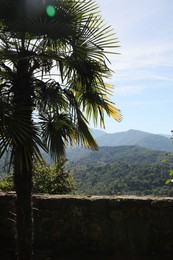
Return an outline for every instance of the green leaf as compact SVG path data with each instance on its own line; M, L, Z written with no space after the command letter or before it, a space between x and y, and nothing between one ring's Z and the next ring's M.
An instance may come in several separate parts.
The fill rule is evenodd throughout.
M166 181L165 184L170 184L172 181L172 179L170 179Z
M170 170L170 176L172 176L173 174L173 170Z

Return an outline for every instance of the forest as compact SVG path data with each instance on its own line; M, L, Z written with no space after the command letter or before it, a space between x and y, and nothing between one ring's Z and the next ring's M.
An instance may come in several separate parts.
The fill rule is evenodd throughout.
M98 152L91 152L83 153L76 162L70 162L70 168L73 176L76 181L77 193L91 195L95 194L96 195L143 195L166 196L170 195L172 187L165 184L166 180L170 178L169 174L172 166L171 153L147 150L147 149L136 146L121 146L117 147L101 147Z

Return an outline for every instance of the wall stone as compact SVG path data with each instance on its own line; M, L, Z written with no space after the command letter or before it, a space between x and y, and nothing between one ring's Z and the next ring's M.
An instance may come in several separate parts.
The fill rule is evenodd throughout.
M111 196L93 196L89 197L60 195L33 195L34 241L34 248L36 252L43 251L49 251L56 255L65 252L88 252L111 255L119 254L146 257L146 259L173 259L173 198L167 198L124 196L117 197ZM15 249L15 195L12 193L0 193L0 250ZM126 260L131 258L122 258Z

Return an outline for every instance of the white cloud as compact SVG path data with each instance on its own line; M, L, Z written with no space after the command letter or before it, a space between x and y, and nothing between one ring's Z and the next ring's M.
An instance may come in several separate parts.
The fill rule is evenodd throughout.
M144 86L136 85L126 85L122 86L119 86L115 88L115 96L119 96L132 95L139 93L145 88Z
M133 47L129 47L127 46L123 48L122 47L121 55L112 55L110 59L114 67L119 69L117 70L123 70L140 68L144 68L156 66L168 66L172 67L173 65L173 44L171 43L161 43L159 44L155 42L150 42L142 44Z
M132 47L127 47L122 49L122 55L113 55L110 57L111 63L111 68L116 72L113 76L113 82L118 80L122 81L143 80L149 80L168 81L172 82L173 80L172 74L173 60L173 44L168 42L164 43L157 44L156 42L150 42L142 44Z

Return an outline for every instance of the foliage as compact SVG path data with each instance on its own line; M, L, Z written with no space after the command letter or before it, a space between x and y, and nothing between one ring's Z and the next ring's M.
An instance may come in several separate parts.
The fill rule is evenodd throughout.
M170 179L166 180L165 184L167 184L172 185L173 183L173 178L172 180L173 174L173 169L170 169L169 174L169 178ZM171 160L172 164L171 162L171 166L172 168L173 160L173 154L169 154L168 156L170 157L166 160L170 159L168 160Z
M65 164L66 160L62 159L57 163L49 166L48 166L43 163L41 164L37 164L34 166L33 187L33 192L35 193L39 193L60 194L66 194L70 193L74 190L75 186L74 183L74 179L70 174L70 170L66 170L65 168Z
M60 194L68 194L75 190L75 184L74 179L72 175L70 175L70 171L65 168L66 159L60 159L56 164L52 164L49 166L44 163L45 162L35 164L34 166L33 181L33 192L36 193ZM0 190L3 191L10 191L14 190L13 174L9 173L2 176L1 175L0 182Z
M13 177L11 173L7 173L9 174L2 175L4 176L0 175L0 191L10 191L14 190L14 186Z
M173 185L173 178L172 180L173 173L173 169L170 169L169 176L172 178L170 178L167 180L166 180L165 184ZM172 168L173 160L173 154L167 154L168 158L166 159L170 161L171 159L171 166ZM171 131L172 133L173 135L173 130ZM172 137L171 139L173 139Z
M76 180L77 186L77 192L81 194L85 194L110 195L122 195L126 194L131 195L149 195L166 196L168 193L168 189L165 185L165 180L169 175L169 165L160 163L154 164L141 164L114 163L112 164L108 164L101 166L96 167L92 166L89 167L85 166L74 167L73 174Z
M70 168L77 184L77 192L81 194L83 193L88 194L97 194L101 195L105 194L112 195L122 194L137 195L150 195L167 196L169 189L165 184L165 180L168 178L171 161L169 158L169 153L158 151L147 150L147 149L135 146L120 146L118 147L102 147L96 152L91 151L82 155L77 161L70 165Z

